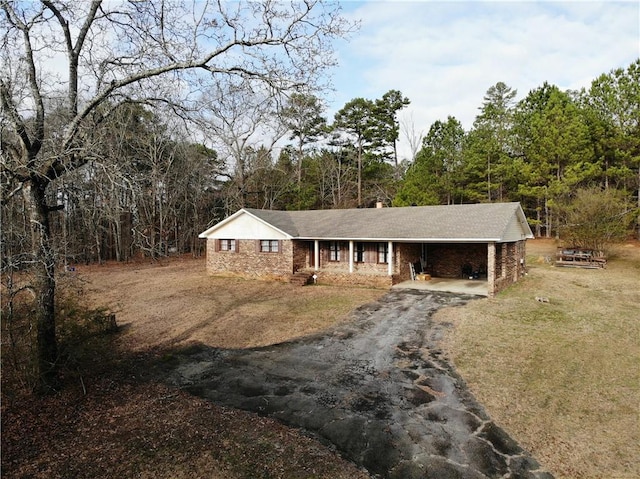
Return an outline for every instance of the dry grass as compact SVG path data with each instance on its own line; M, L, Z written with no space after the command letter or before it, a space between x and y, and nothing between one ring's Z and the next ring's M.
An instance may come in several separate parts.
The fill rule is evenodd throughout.
M94 305L109 305L117 314L118 324L126 328L122 338L128 348L135 349L159 346L185 345L196 341L213 347L240 348L263 346L318 332L346 318L349 312L358 306L376 299L385 291L372 289L342 288L315 285L304 287L294 286L284 283L209 276L205 273L203 260L190 260L171 261L163 265L142 264L125 267L118 265L96 266L79 270L79 277L86 281L85 292Z
M640 244L632 243L619 247L605 270L557 268L546 262L544 258L555 254L555 244L551 241L536 240L528 244L529 276L494 299L474 301L462 308L439 311L437 319L454 323L455 327L448 339L448 349L458 369L490 414L559 478L635 478L640 476ZM549 304L535 301L536 296L549 297Z

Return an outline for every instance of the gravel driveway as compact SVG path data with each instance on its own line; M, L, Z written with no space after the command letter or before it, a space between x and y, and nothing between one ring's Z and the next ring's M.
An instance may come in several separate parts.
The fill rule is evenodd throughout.
M245 350L227 350L199 347L184 353L168 373L168 380L173 384L218 403L276 418L289 425L307 430L322 440L333 444L343 456L364 467L374 476L389 478L552 478L533 458L492 421L468 391L467 386L443 356L439 345L444 326L431 322L431 315L442 306L462 305L474 297L435 292L408 290L393 290L378 301L354 311L351 321L323 334L265 348Z

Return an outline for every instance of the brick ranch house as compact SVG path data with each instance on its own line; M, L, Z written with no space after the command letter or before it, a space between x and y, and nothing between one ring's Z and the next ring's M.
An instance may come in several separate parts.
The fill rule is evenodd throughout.
M534 238L520 203L498 203L388 208L298 211L242 209L198 235L207 240L206 268L208 273L283 280L301 277L303 283L314 275L318 283L386 287L412 279L412 272L426 272L434 277L451 278L471 277L487 281L488 295L492 296L524 275L526 238Z

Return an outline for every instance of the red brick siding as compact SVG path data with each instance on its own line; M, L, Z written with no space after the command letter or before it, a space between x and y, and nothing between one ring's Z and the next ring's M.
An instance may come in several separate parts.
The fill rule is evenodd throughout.
M489 277L489 294L493 295L517 281L525 272L526 241L495 244L495 260L493 271L487 244L428 244L427 249L427 263L431 274L436 277L460 278L463 264L469 263L474 271L481 267L488 268L488 274L494 273L494 278ZM245 277L262 277L268 279L288 279L292 273L298 270L313 270L309 247L310 241L280 241L281 251L277 253L261 253L255 240L240 240L236 242L238 252L216 251L217 240L209 239L207 245L207 271L212 274L217 273L233 274ZM329 261L329 242L320 242L320 261L317 281L322 284L358 285L386 288L396 283L410 279L410 264L419 261L422 253L422 244L393 243L393 276L388 276L388 263L377 263L377 242L366 243L365 262L353 264L354 274L349 274L349 251L348 242L342 242L340 262Z
M495 283L492 292L491 287L489 292L492 296L518 281L525 273L526 241L515 242L496 244L496 264Z
M344 272L323 270L315 273L317 276L317 283L327 285L359 286L379 288L388 288L392 286L392 277L387 275L365 274L349 274L348 271Z
M309 245L314 243L313 242L301 241L295 241L295 239L292 243L293 253L292 251L293 263L293 271L303 270L309 267L313 260L313 258L309 258L310 252Z
M281 247L279 253L263 253L259 251L259 245L256 240L240 240L236 241L237 252L215 251L217 239L209 239L207 245L207 272L212 274L219 273L229 273L244 276L263 276L271 278L288 278L293 272L293 246L291 241L285 239L279 243Z
M469 244L429 244L427 247L427 262L429 271L434 277L451 278L460 278L462 274L462 266L467 263L471 265L474 271L483 266L486 271L487 263L487 243L471 243Z
M386 275L388 272L388 263L378 263L378 242L365 242L365 246L363 262L353 262L353 269L354 273L365 274L381 274ZM320 270L327 271L349 273L349 242L340 242L340 261L330 261L330 242L320 241ZM394 263L397 254L394 250ZM354 256L356 249L356 245L354 241Z
M394 273L394 284L399 282L411 280L411 276L410 263L415 263L420 261L422 250L422 244L409 244L401 243L399 244L394 244L394 249L396 253Z

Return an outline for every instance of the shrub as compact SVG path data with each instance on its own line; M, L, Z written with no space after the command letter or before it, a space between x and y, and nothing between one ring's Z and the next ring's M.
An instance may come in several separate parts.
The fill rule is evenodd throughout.
M604 190L595 187L576 190L566 201L558 203L555 208L559 218L559 231L561 239L571 246L594 250L606 255L609 245L623 240L630 234L630 227L636 212L622 192L611 189Z

